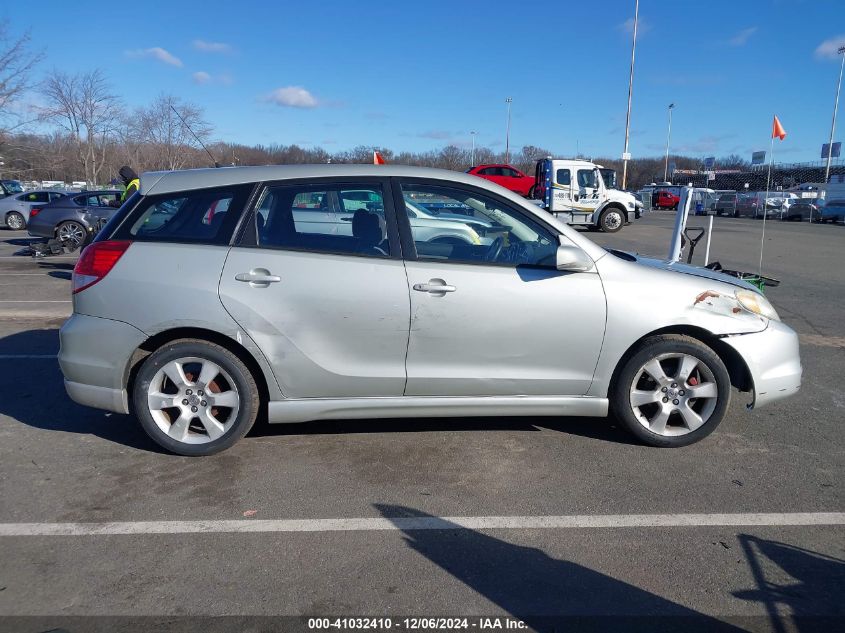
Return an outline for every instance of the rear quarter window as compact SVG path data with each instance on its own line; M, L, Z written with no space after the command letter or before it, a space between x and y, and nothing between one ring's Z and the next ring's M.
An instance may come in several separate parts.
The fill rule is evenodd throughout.
M111 238L141 241L216 244L228 244L253 188L252 184L227 187L195 190L142 197L114 232Z

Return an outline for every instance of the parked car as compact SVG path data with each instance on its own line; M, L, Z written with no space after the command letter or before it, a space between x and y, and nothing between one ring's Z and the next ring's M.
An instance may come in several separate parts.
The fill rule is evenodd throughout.
M719 196L714 207L715 215L719 216L723 215L730 216L735 216L738 204L738 193L724 193Z
M5 226L12 230L23 230L27 226L32 210L37 214L49 202L65 197L64 193L56 191L38 190L8 196L0 200L0 226Z
M485 164L472 167L467 173L489 180L525 197L530 197L531 190L535 183L535 178L527 175L512 166L505 164Z
M100 225L112 217L117 210L115 205L120 198L122 192L111 190L100 190L62 197L47 204L36 214L31 214L27 228L30 235L35 237L58 238L67 244L73 250L90 242Z
M24 192L23 187L20 181L16 180L2 179L0 182L0 199L9 196Z
M676 209L680 201L680 197L671 192L663 190L659 190L652 193L653 199L652 204L654 208L663 209Z
M828 223L845 222L845 199L833 199L829 201L825 201L820 205L818 219L815 221L822 223Z
M780 219L786 221L792 221L796 220L801 221L812 219L818 219L820 214L820 209L823 204L823 199L809 198L802 198L787 207L785 212L781 214Z
M738 195L736 209L734 213L734 217L747 217L754 218L758 216L759 200L755 193L744 193Z
M795 194L784 192L756 192L757 202L757 218L762 218L764 207L767 218L780 218L784 213L788 212L789 206L799 199Z
M228 448L246 433L260 412L272 423L322 419L542 415L606 416L609 410L643 443L678 447L698 441L714 430L728 409L732 386L750 393L750 406L759 407L796 393L802 376L797 337L754 286L714 271L605 250L523 198L467 174L395 165L299 165L200 170L144 174L139 188L82 253L72 276L73 314L61 329L59 361L70 397L82 404L121 413L133 412L152 439L175 454L206 455ZM432 243L410 217L405 199L436 197L458 201L503 232L487 244ZM368 207L353 211L350 232L342 235L303 221L296 200L314 195L333 204L347 192L365 190L380 198L382 213Z

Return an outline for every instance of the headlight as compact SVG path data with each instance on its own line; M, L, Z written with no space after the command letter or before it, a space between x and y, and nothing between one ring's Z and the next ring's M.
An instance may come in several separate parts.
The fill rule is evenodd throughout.
M735 294L738 301L742 307L751 312L772 320L780 321L779 315L770 303L765 297L758 293L746 290L738 290Z

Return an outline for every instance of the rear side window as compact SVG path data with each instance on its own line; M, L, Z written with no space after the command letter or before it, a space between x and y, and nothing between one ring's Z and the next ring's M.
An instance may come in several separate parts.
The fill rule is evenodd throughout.
M557 184L567 186L571 184L570 169L558 169L556 172L556 180Z
M18 196L17 199L22 201L29 202L39 202L43 203L48 201L48 192L31 192Z
M384 203L384 194L380 185L369 184L355 185L325 185L284 185L268 187L260 199L255 215L257 241L259 247L375 257L388 257L391 251L388 237Z
M252 189L253 185L240 185L222 188L205 189L176 193L145 196L113 235L113 239L126 239L143 241L224 244L229 242Z

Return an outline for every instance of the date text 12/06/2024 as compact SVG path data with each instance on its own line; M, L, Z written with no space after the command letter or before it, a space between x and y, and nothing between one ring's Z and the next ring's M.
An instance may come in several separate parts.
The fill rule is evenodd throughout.
M307 623L308 630L461 630L520 630L529 628L524 622L516 618L502 617L414 617L399 618L379 617L338 617L332 618L308 618Z

